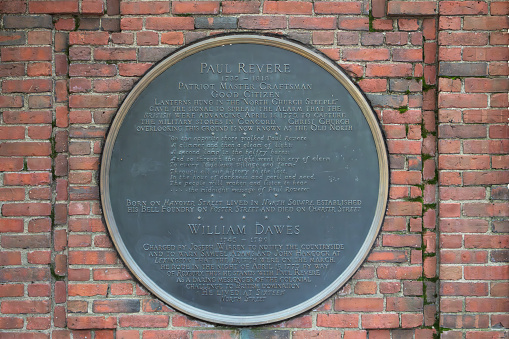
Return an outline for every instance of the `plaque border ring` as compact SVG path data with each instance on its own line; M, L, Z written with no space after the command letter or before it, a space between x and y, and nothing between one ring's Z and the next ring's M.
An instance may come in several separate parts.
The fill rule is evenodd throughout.
M219 35L201 40L182 47L152 67L137 83L125 98L120 106L108 132L101 160L100 175L100 191L102 208L109 233L122 260L138 281L156 296L174 308L196 318L214 323L238 326L244 326L266 324L288 319L304 312L314 307L328 298L341 288L359 268L369 253L379 233L384 217L387 205L389 185L389 174L388 153L384 138L375 113L362 92L357 86L335 62L319 52L299 43L280 37L271 35L243 34L231 34ZM272 313L254 316L235 316L215 313L203 310L183 302L166 292L149 278L134 260L124 244L121 237L114 217L110 198L109 185L109 173L113 148L120 128L125 117L136 99L149 84L153 80L163 72L188 56L211 48L230 44L257 44L277 47L297 54L311 61L325 70L343 85L359 106L369 126L374 142L378 158L379 170L379 186L378 199L374 216L368 234L355 258L334 282L314 296L293 307Z

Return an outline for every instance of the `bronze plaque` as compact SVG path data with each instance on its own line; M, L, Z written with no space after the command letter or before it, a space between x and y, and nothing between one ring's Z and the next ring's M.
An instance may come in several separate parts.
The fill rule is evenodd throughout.
M297 43L275 37L252 35L225 35L204 40L183 48L159 63L144 76L125 99L116 116L107 137L101 167L101 198L108 228L119 253L130 270L146 288L173 307L197 318L222 324L249 325L268 323L292 317L318 304L339 289L355 272L364 260L377 236L385 212L388 190L388 162L385 144L375 115L361 92L335 63L322 55Z

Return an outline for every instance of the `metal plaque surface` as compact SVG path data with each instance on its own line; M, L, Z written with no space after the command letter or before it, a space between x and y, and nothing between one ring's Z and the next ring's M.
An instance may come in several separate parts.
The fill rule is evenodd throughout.
M105 145L101 170L101 196L106 222L113 240L124 262L145 287L173 307L201 319L222 324L249 325L272 322L294 316L316 305L335 292L354 274L368 253L378 233L385 211L388 188L388 168L386 147L375 116L362 94L335 63L320 54L293 42L274 37L251 35L225 35L201 41L180 50L158 64L145 75L125 99L112 125Z

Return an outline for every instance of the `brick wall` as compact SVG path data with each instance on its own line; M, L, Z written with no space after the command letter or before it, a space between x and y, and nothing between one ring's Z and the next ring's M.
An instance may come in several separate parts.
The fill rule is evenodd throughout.
M508 127L508 2L498 1L179 1L72 0L62 1L6 1L0 1L0 209L0 338L239 338L433 338L507 338L509 324L508 213L509 154ZM133 279L118 257L105 228L99 200L98 171L104 136L121 100L148 68L182 45L215 33L239 31L272 32L312 45L340 64L367 94L382 124L390 154L390 199L384 226L365 264L341 290L313 310L283 322L255 328L234 328L204 323L188 317L157 300Z

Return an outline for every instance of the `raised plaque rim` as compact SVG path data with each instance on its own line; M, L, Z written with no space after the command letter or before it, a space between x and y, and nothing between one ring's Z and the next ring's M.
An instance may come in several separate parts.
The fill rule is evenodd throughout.
M186 314L209 322L227 325L243 326L267 324L287 319L295 316L314 307L325 300L341 288L360 267L369 253L378 235L384 218L387 205L389 185L389 173L388 154L384 138L375 113L361 90L353 83L340 66L326 56L309 47L283 37L267 35L250 34L226 34L203 39L183 47L166 57L155 65L140 79L122 102L108 131L101 158L100 177L99 181L101 201L105 222L113 242L122 260L130 271L140 283L156 296L174 308ZM281 311L255 316L238 316L209 312L182 302L162 289L149 278L134 260L125 246L120 234L113 214L109 192L109 172L113 148L120 128L125 117L134 102L144 89L158 76L167 69L188 56L210 48L221 46L231 44L258 44L276 47L290 51L308 59L324 69L343 85L359 106L369 126L375 145L378 157L379 171L379 188L377 205L370 229L358 253L346 269L333 283L312 297L293 307Z

